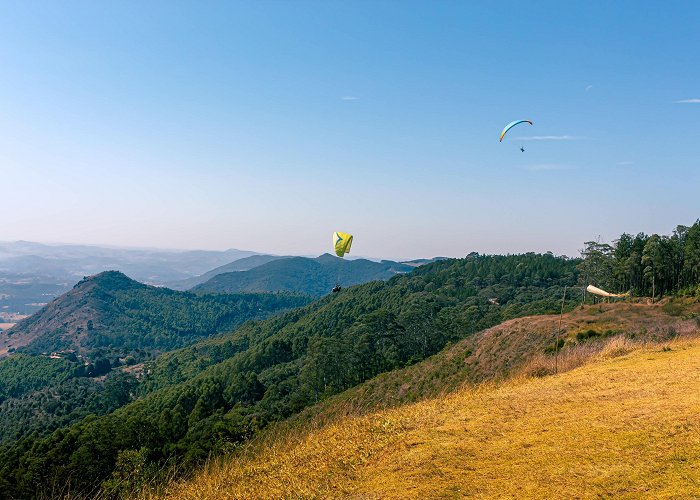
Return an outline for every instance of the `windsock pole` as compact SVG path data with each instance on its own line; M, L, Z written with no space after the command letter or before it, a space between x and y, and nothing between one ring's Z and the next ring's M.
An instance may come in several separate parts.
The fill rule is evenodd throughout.
M561 334L561 330L563 311L565 302L566 292L566 285L565 285L563 294L562 299L559 322L558 330L557 335L555 341L555 373L558 373L558 361L559 341Z

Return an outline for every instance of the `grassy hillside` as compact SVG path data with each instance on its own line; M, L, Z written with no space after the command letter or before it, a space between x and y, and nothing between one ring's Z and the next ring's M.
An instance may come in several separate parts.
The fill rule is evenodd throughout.
M508 320L461 340L422 362L405 368L381 374L365 383L340 394L299 414L292 422L328 421L336 418L417 401L451 392L467 383L472 384L511 377L518 373L541 376L577 367L606 346L605 340L618 339L631 345L637 342L660 342L694 335L700 328L700 304L694 300L676 299L654 304L620 302L577 307L563 315L559 334L559 314L530 316ZM560 340L559 356L555 362L554 348L557 334Z
M336 283L340 283L345 287L377 280L386 280L400 273L404 273L414 270L412 266L390 261L375 262L364 259L344 260L327 254L316 258L294 257L274 260L246 271L219 274L192 289L198 292L261 292L284 291L300 293L315 296L327 295Z
M450 395L358 417L349 417L317 430L284 434L231 460L216 463L193 480L170 487L168 498L271 498L308 497L430 498L459 496L529 498L650 497L695 498L700 490L700 422L696 416L700 403L700 342L681 341L635 349L630 353L609 348L601 352L594 363L559 375L540 378L521 378L508 382L464 389Z

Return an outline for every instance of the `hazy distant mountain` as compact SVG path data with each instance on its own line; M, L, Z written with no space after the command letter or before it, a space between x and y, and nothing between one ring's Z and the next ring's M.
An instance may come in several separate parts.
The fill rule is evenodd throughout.
M59 279L79 278L108 270L119 270L140 281L157 284L178 280L200 275L214 268L236 260L256 254L256 252L232 249L224 251L186 251L151 249L126 249L81 245L48 245L37 243L21 241L17 242L0 242L0 273L24 273L34 275L49 275Z
M310 300L304 297L276 294L214 295L203 296L140 284L117 271L109 271L82 280L70 291L54 300L30 317L23 320L10 330L0 334L0 355L11 349L33 354L45 352L73 350L82 355L115 359L130 354L136 357L148 357L150 353L177 348L212 334L229 330L247 320L265 317L275 312L305 304Z
M162 285L167 282L186 279L201 275L212 269L242 258L257 255L253 252L232 249L224 251L178 251L139 249L120 249L81 245L50 245L20 241L16 242L0 242L0 323L4 316L16 314L30 314L37 311L40 307L59 295L68 291L72 285L84 277L108 270L119 270L140 281L156 285Z
M391 261L374 262L366 259L344 260L327 254L316 258L296 257L275 260L246 271L222 273L191 289L198 292L263 292L286 291L318 296L329 293L335 284L339 282L343 287L378 280L386 280L398 274L411 271L413 266Z
M420 259L416 259L408 261L403 261L400 263L408 265L412 267L418 267L442 260L448 260L448 257L435 257L430 259L424 258Z
M272 261L281 259L290 258L289 256L257 255L253 255L239 259L211 270L201 275L183 280L174 281L166 284L169 288L176 290L187 290L192 288L197 285L205 282L217 275L229 272L247 271L254 268Z

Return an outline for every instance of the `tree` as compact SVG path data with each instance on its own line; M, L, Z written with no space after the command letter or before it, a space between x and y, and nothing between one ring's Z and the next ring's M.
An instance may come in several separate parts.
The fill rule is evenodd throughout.
M697 286L700 279L700 220L698 220L686 231L684 241L684 255L683 272L686 278L685 281L689 286Z
M650 281L652 288L652 298L655 299L657 290L661 296L670 288L669 283L671 282L673 262L672 247L671 241L668 237L664 237L654 234L646 242L642 255L642 263L644 267L644 276L648 284Z
M591 283L602 288L611 288L614 284L614 264L613 247L606 243L602 243L598 241L587 241L581 253L583 260L577 267L580 272L580 284L585 287Z

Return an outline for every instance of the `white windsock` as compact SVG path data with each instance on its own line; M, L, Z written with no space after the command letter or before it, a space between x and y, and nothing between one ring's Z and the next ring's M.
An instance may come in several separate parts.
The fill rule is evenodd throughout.
M597 295L605 297L614 297L619 298L627 296L630 293L620 294L616 294L610 293L592 285L588 285L586 289L588 292Z

